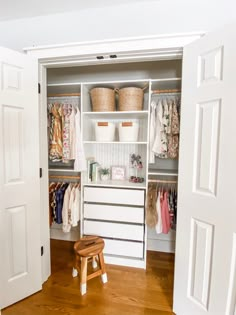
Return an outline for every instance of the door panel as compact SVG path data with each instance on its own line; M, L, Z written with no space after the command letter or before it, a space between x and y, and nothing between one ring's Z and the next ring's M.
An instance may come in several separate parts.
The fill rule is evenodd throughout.
M236 25L231 26L217 32L209 34L184 48L181 115L181 124L179 170L179 194L178 207L174 295L174 310L177 315L200 315L207 314L212 315L233 314L235 307L232 303L236 298L235 280L235 260L236 204L235 184L236 164L236 145L235 140L236 128L235 119L236 115L235 96L235 81L234 76L236 69L235 55L236 51Z
M219 136L220 130L220 107L221 103L219 99L211 101L196 104L196 114L195 149L194 172L194 188L195 192L210 194L215 195L216 191L217 182L218 150Z
M0 297L0 308L3 308L32 294L41 289L40 225L39 172L39 137L38 118L37 62L30 60L28 56L0 47L0 174L0 250L1 254Z
M191 228L190 251L189 273L188 286L188 296L197 304L198 304L205 309L207 309L209 297L210 270L211 269L212 247L213 234L214 230L212 225L193 219L191 221Z
M2 105L2 117L3 123L2 127L3 141L3 158L5 173L4 180L5 184L9 184L15 182L19 182L23 181L23 128L23 108L6 105Z

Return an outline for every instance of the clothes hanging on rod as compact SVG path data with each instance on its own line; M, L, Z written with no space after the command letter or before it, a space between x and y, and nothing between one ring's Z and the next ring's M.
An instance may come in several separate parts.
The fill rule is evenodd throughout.
M49 156L49 160L52 162L56 162L69 163L72 159L74 162L74 170L81 171L86 169L86 163L83 146L81 135L79 101L79 97L66 97L48 97L48 112Z
M148 188L148 196L146 206L146 221L148 226L155 229L157 234L163 233L168 234L171 229L176 229L177 201L177 194L176 181L153 180L149 181Z
M51 182L49 186L49 212L50 226L53 222L58 224L62 224L62 230L66 233L71 231L71 227L77 226L80 219L79 215L80 211L80 184L76 183L63 182L60 181L56 182Z
M55 93L57 94L50 94L46 95L49 97L47 98L52 98L65 97L80 96L81 96L81 93L57 93L59 94Z
M179 144L180 113L180 97L176 93L172 94L165 94L152 95L152 99L150 109L150 120L149 143L149 163L155 163L155 156L161 158L165 158L174 159L178 158Z
M158 90L154 90L153 89L152 94L171 94L176 93L174 94L181 93L181 89L156 89Z
M49 175L49 179L78 179L79 181L80 177L81 176L68 175Z

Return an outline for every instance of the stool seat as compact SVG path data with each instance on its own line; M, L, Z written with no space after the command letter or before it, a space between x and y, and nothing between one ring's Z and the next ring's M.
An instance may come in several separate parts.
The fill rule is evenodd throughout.
M82 257L92 257L97 255L103 250L104 246L104 241L102 238L95 236L87 236L78 241L74 244L74 249L75 253Z
M86 236L75 242L74 247L75 256L74 263L74 267L72 272L72 276L75 277L79 274L80 276L80 287L81 295L85 294L87 290L87 281L97 276L101 276L102 282L105 283L107 282L107 276L105 268L104 257L103 258L104 240L97 236ZM90 260L92 260L92 266L95 271L87 275L87 265ZM97 263L97 262L99 263L99 268Z

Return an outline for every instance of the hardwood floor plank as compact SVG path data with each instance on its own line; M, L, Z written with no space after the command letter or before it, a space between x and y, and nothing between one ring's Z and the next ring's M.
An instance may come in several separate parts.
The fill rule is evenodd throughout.
M3 310L1 315L91 315L126 315L130 314L145 315L173 315L172 308L174 260L174 254L169 254L149 251L147 255L147 270L110 265L106 265L108 277L108 283L103 284L99 277L89 280L87 284L87 294L83 296L80 295L79 282L79 277L72 278L73 254L73 243L64 241L51 240L51 249L52 274L46 283L44 283L42 291L35 294Z

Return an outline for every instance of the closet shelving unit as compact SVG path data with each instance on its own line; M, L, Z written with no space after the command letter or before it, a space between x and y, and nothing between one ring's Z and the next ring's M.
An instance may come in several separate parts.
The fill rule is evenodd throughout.
M59 94L80 93L81 133L86 157L93 157L102 167L121 166L126 166L126 180L114 180L91 182L87 182L87 172L81 172L81 210L80 235L95 234L105 238L105 247L104 251L106 262L114 264L145 268L146 264L146 251L148 247L148 230L145 224L145 203L149 177L162 178L168 176L169 180L176 179L178 172L178 162L156 160L154 165L148 164L150 103L153 96L152 91L160 90L181 89L181 78L167 78L162 79L148 79L121 81L73 82L62 82L48 84L48 94ZM145 87L144 94L144 103L143 110L135 111L93 112L91 103L90 90L94 87L107 87L117 89L130 86ZM139 136L137 142L123 142L119 141L117 129L114 141L106 142L95 140L94 124L98 121L104 121L113 122L117 125L119 121L132 121L139 120ZM132 153L141 154L143 165L142 171L137 175L145 178L144 183L133 183L128 180L129 176L135 175L130 167L130 157ZM162 236L164 242L173 244L175 236L172 232L170 236ZM61 173L74 170L60 169L56 170Z
M148 144L148 126L150 94L150 85L148 80L134 80L130 81L111 81L86 83L82 84L82 135L86 157L93 157L103 167L110 168L113 166L124 166L126 170L126 180L114 180L91 182L87 182L87 177L85 173L82 180L83 194L83 211L82 234L96 234L101 236L105 241L105 247L104 252L106 261L109 263L132 266L144 268L146 256L145 251L145 207L146 181L142 183L133 183L129 181L129 176L134 175L130 166L130 155L133 153L140 154L142 158L143 168L140 172L140 176L146 178L148 162L147 150ZM143 110L139 111L127 111L123 112L118 110L110 112L93 112L92 107L90 93L91 89L95 87L104 87L117 89L130 86L143 87L147 87L144 92L144 103ZM139 121L139 131L138 140L134 142L125 142L119 141L118 130L118 124L125 121ZM100 121L111 122L115 124L116 128L114 141L106 142L100 141L96 141L95 132L95 124ZM116 96L116 103L118 103L117 94Z

